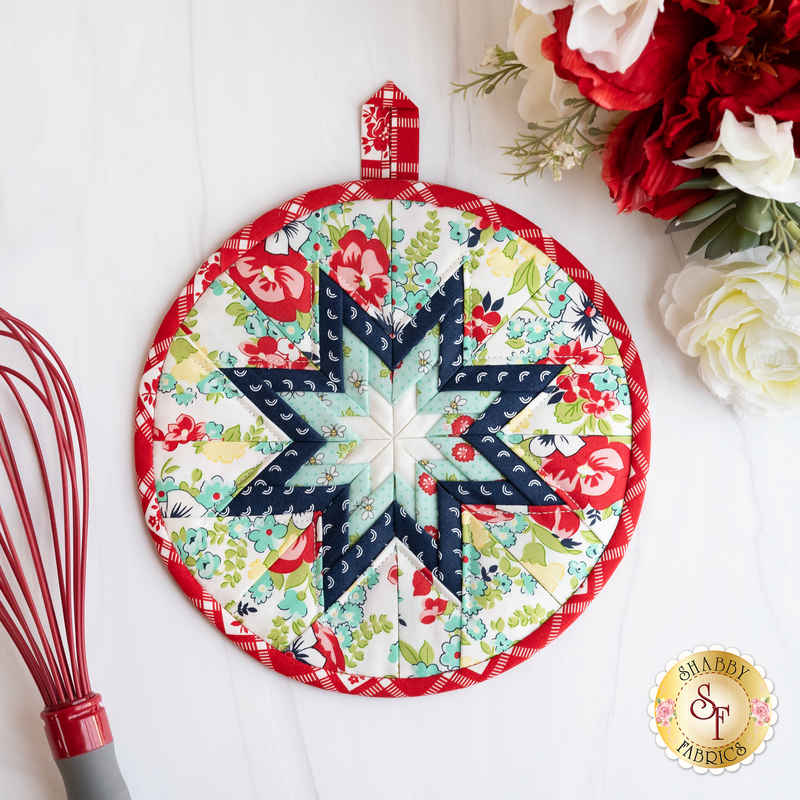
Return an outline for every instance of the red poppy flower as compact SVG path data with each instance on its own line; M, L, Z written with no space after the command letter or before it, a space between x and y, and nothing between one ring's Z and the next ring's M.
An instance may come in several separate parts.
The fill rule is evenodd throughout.
M330 258L330 275L348 293L367 304L380 308L390 288L389 269L390 260L386 250L379 240L369 240L361 230L352 230L340 238L338 245L339 249Z
M296 541L283 552L280 558L269 567L269 571L284 574L294 573L303 563L313 563L315 556L315 534L314 527L312 524L298 537Z
M483 305L476 305L472 310L472 319L467 322L464 327L465 336L475 338L478 342L482 342L493 333L494 329L499 325L502 318L498 312L494 311L484 311Z
M588 414L593 414L597 419L606 416L617 407L619 403L611 392L605 391L598 392L598 396L589 400L583 404L583 411Z
M175 423L170 423L166 434L156 430L155 439L163 441L164 450L170 451L174 451L179 445L201 440L206 437L205 428L205 423L196 423L192 417L187 415L180 415L177 419Z
M585 444L575 455L565 456L557 450L551 455L543 458L540 473L545 479L549 479L582 509L589 505L597 509L604 509L623 499L630 473L630 447L620 442L611 442L604 436L592 436L584 438Z
M549 356L540 363L547 364L571 364L582 366L601 365L604 361L604 355L602 351L599 347L589 346L584 347L578 338L569 344L564 344L552 349Z
M465 463L473 461L475 457L475 450L471 445L462 442L455 445L452 450L452 454L457 462Z
M309 366L309 361L297 347L287 339L276 339L272 337L267 336L259 338L257 344L246 342L240 344L240 350L247 358L249 363L253 366L270 368L303 369Z
M313 647L326 658L326 662L325 666L328 669L339 671L343 671L345 667L345 659L338 639L334 631L329 626L315 621L312 626L314 632L317 640Z
M478 521L492 523L500 523L514 520L514 514L509 512L504 511L495 506L485 505L465 505L465 507Z
M431 624L447 609L447 601L440 598L432 598L428 597L424 601L422 610L419 617L421 623L426 624Z
M461 415L451 424L451 435L456 436L461 436L473 424L474 420L471 416L465 415Z
M564 506L549 506L545 507L529 507L528 513L534 522L545 528L561 539L570 537L578 531L581 523L580 519L574 511Z
M432 476L425 472L423 472L418 479L418 485L425 493L432 496L436 491L436 481Z
M580 397L588 399L599 394L591 382L591 376L587 373L576 373L570 370L563 373L557 377L555 382L558 389L564 392L562 400L567 403L573 403Z
M439 536L439 531L437 527L433 525L424 525L424 530L433 540L438 540Z
M280 321L291 321L296 319L298 311L305 313L310 311L313 298L313 286L306 259L298 253L291 250L285 255L271 253L255 248L245 256L236 261L230 270L230 275L257 304L264 313Z
M421 570L416 570L412 578L413 596L423 596L430 593L433 581L432 574L426 567Z

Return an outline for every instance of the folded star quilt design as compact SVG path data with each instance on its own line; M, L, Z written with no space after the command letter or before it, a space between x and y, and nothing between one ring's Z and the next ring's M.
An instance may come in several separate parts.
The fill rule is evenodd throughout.
M421 200L354 199L313 208L247 248L200 293L169 342L154 390L152 453L155 499L170 545L193 579L247 634L311 669L345 676L410 681L471 669L515 648L581 592L619 524L631 475L633 428L630 385L618 342L600 310L580 285L541 248L490 217Z

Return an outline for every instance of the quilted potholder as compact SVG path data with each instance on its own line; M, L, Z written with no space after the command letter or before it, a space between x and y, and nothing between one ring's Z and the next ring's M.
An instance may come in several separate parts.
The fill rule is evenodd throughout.
M465 192L418 181L418 111L391 82L365 104L362 119L362 180L305 193L245 226L204 263L164 319L148 359L137 406L136 459L146 519L161 556L184 591L209 620L246 652L281 673L323 688L369 695L419 695L472 685L520 663L560 634L586 608L621 560L640 511L648 465L649 423L644 375L627 327L600 286L566 249L514 212Z

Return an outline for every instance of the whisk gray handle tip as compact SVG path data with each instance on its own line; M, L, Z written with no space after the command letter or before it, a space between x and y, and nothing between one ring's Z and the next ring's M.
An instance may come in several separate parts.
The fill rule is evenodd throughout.
M64 782L68 800L132 800L117 763L113 741L97 749L84 754L56 761Z

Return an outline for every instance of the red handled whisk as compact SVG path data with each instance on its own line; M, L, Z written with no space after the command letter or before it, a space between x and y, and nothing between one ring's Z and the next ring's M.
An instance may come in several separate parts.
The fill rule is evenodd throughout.
M60 358L42 336L25 323L0 309L0 344L12 344L25 367L0 366L0 586L0 620L26 664L43 698L46 734L70 800L131 800L117 765L109 723L100 695L92 691L86 661L84 620L88 517L88 473L87 448L83 417L74 386ZM19 443L27 439L31 457L23 461ZM36 480L22 476L31 472Z

